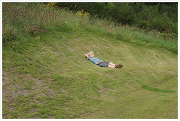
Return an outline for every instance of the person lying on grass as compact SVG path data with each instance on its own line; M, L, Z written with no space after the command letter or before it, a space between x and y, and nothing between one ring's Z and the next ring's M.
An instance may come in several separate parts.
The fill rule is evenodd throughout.
M100 66L101 67L105 67L116 68L120 68L124 66L121 64L121 63L117 65L116 65L111 62L110 63L102 61L100 58L96 57L94 57L94 53L92 51L86 54L84 54L86 58L95 64Z

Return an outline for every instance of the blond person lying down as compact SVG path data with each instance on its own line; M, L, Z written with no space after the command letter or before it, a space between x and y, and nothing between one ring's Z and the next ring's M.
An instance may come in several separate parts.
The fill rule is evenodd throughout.
M100 66L101 67L105 67L116 68L120 68L124 66L121 64L116 65L111 62L110 63L102 61L100 58L96 57L94 57L94 53L92 51L86 54L84 54L86 58L95 64Z

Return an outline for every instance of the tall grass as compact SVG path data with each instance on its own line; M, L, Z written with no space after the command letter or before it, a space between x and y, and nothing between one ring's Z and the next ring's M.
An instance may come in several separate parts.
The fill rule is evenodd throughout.
M153 30L148 31L139 28L135 26L134 27L126 25L127 26L123 26L119 23L111 21L95 18L90 17L90 15L85 15L85 11L78 12L74 13L66 9L61 9L57 7L51 7L42 3L3 3L2 6L2 11L3 9L2 16L3 42L10 41L21 40L23 36L27 35L24 33L30 33L37 36L36 34L41 33L52 32L51 26L56 26L56 30L63 32L69 32L71 33L75 31L78 32L85 31L92 32L116 38L122 41L127 41L133 43L146 45L156 47L162 47L167 49L177 54L178 43L177 42L177 37L171 36L171 38L165 38L166 34L158 32L159 31Z

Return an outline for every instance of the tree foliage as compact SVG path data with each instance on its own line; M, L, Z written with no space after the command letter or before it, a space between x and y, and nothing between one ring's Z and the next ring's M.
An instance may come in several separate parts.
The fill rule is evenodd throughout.
M135 25L139 27L147 28L151 29L155 29L161 32L165 32L171 27L173 33L178 34L178 3L176 2L107 2L59 2L55 4L60 7L69 9L75 12L79 11L79 10L83 9L88 12L92 16L104 19L112 20L118 23L124 24ZM150 21L146 22L149 18L149 14L150 16Z

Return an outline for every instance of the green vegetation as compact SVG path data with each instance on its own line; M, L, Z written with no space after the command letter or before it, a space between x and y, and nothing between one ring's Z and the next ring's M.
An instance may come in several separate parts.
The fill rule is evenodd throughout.
M69 9L75 12L81 10L79 9L83 9L87 12L88 12L95 17L115 21L116 24L127 24L137 26L142 28L158 30L162 33L166 34L167 37L176 36L178 35L178 3L176 2L125 2L67 2L69 3L63 2L65 3L48 3L48 5L53 5L57 7L57 6Z
M131 119L152 118L161 119L169 118L173 119L178 118L178 81L177 40L164 38L159 32L153 31L148 31L134 27L126 26L117 26L112 22L101 19L96 19L86 15L84 11L82 16L67 10L56 7L49 6L42 3L3 3L2 6L3 11L2 16L3 29L2 62L2 119L21 118L54 118L58 119L69 118L108 118ZM96 56L107 62L111 61L116 64L122 63L124 67L120 69L102 68L85 59L84 54L92 50Z

